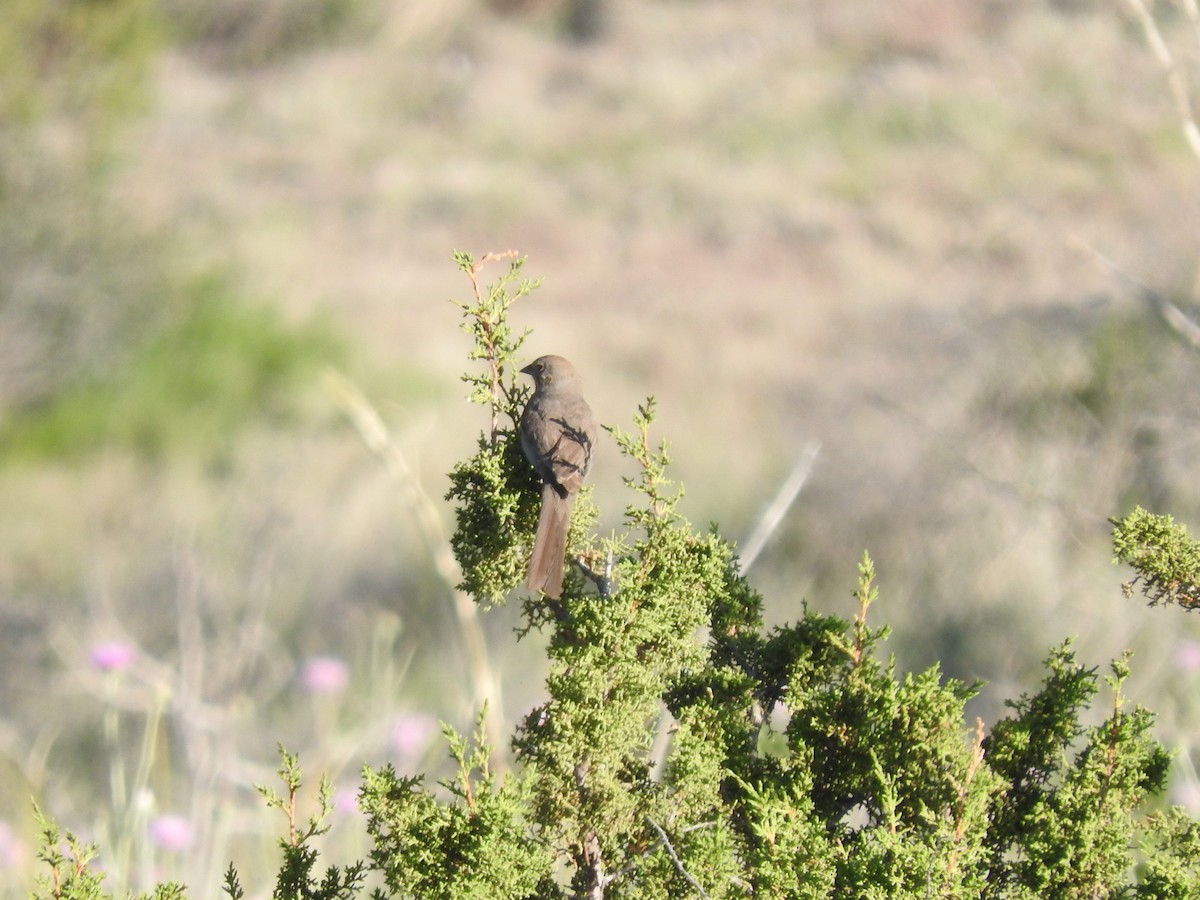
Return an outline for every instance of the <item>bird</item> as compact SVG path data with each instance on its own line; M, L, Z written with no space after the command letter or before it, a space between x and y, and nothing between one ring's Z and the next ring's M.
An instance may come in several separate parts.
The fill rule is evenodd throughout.
M580 379L573 365L560 355L545 355L520 370L532 378L534 390L520 418L519 433L522 450L542 480L541 507L525 585L528 590L556 599L561 596L567 539L573 502L590 468L592 452L597 436L597 426L590 407L582 395Z

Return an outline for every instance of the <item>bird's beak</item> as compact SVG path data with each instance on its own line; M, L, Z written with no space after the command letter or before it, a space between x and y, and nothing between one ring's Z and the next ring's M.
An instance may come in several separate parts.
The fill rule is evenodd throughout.
M524 374L530 375L532 377L534 374L534 365L535 364L531 363L521 369L520 372Z

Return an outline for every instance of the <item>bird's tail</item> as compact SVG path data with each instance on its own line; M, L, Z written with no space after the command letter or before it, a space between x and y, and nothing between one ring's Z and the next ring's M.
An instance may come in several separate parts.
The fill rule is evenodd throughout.
M540 591L552 599L561 596L567 539L574 496L570 494L564 497L558 494L553 485L547 483L543 485L541 508L525 586L531 591Z

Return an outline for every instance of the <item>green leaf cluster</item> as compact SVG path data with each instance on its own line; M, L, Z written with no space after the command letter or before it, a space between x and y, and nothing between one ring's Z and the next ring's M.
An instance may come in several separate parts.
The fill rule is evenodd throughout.
M454 780L440 783L449 799L443 801L422 788L422 777L399 777L392 766L365 770L360 805L367 816L369 833L376 843L370 859L383 878L392 896L482 900L493 898L536 896L541 882L549 878L553 861L545 845L530 839L528 781L510 778L500 785L489 767L492 750L486 743L482 713L472 742L467 742L448 727L442 728L459 772Z
M314 874L319 856L312 839L329 832L328 818L332 809L332 789L328 780L322 776L318 789L318 811L303 822L297 822L297 800L303 783L298 757L280 745L281 765L278 774L286 789L286 795L277 794L270 786L255 786L268 807L280 811L287 819L287 833L278 841L283 855L272 896L273 900L349 900L360 895L367 875L367 865L360 861L341 868L330 865L319 878ZM236 870L231 863L225 874L224 893L232 900L242 900L244 893Z
M93 868L98 852L96 845L81 841L72 831L63 829L35 805L33 810L40 841L38 858L46 867L46 873L38 877L35 889L29 893L30 900L107 900L112 896L103 889L104 873ZM185 886L172 882L165 882L155 886L151 892L129 896L129 900L177 900L186 896Z
M453 302L463 311L463 328L474 340L468 359L484 363L484 371L466 373L462 379L469 387L468 400L489 409L491 420L489 432L479 437L476 454L452 467L447 499L456 503L456 529L450 543L463 573L462 590L486 603L500 602L522 578L522 543L529 539L536 522L538 495L536 474L525 462L516 428L522 407L532 391L519 383L514 362L528 332L515 334L508 323L507 311L512 304L536 288L537 282L519 278L524 259L512 256L507 272L491 285L481 287L478 274L491 255L477 262L469 253L455 253L455 262L472 283L473 300Z
M1009 704L1015 714L998 723L984 745L987 761L1005 785L1005 794L991 811L992 823L987 841L989 885L984 897L1096 897L1117 893L1134 861L1132 836L1155 833L1165 823L1156 817L1139 822L1137 813L1145 800L1165 787L1171 757L1150 734L1154 716L1142 707L1127 711L1121 688L1128 675L1127 659L1114 661L1108 683L1114 698L1110 715L1098 725L1085 728L1079 722L1097 688L1097 672L1078 663L1069 644L1063 644L1047 660L1048 673L1039 692Z
M1114 562L1126 563L1137 573L1124 587L1126 596L1131 596L1135 587L1139 588L1151 605L1174 603L1187 610L1200 607L1200 545L1189 536L1186 525L1175 523L1171 516L1152 514L1139 506L1125 518L1113 521Z

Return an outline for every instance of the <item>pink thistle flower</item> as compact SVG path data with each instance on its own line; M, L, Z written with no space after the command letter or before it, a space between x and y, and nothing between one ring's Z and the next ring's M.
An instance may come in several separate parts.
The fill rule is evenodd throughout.
M181 852L191 845L193 837L193 830L191 824L183 817L177 815L165 814L154 818L149 825L149 833L150 839L156 846L171 852Z
M1191 674L1200 671L1200 642L1192 640L1181 640L1176 645L1174 653L1174 661L1177 668L1182 672Z
M25 847L10 825L4 821L0 821L0 870L7 869L17 869L22 863L25 853Z
M359 811L358 804L358 789L351 787L343 787L334 792L332 799L333 808L336 813L343 815L354 815Z
M132 665L136 659L137 653L135 648L127 643L116 641L108 641L95 644L90 648L89 657L93 666L101 671L108 672L120 671L126 669Z
M417 713L397 716L392 722L390 734L390 742L394 750L405 760L415 760L420 757L428 745L431 738L438 730L438 723L432 716Z
M299 675L300 685L308 692L315 695L337 694L344 690L349 681L349 668L343 660L330 656L317 656L307 660L301 668Z
M1200 810L1200 787L1193 778L1186 780L1179 784L1175 785L1172 791L1172 801L1188 810L1192 815Z

